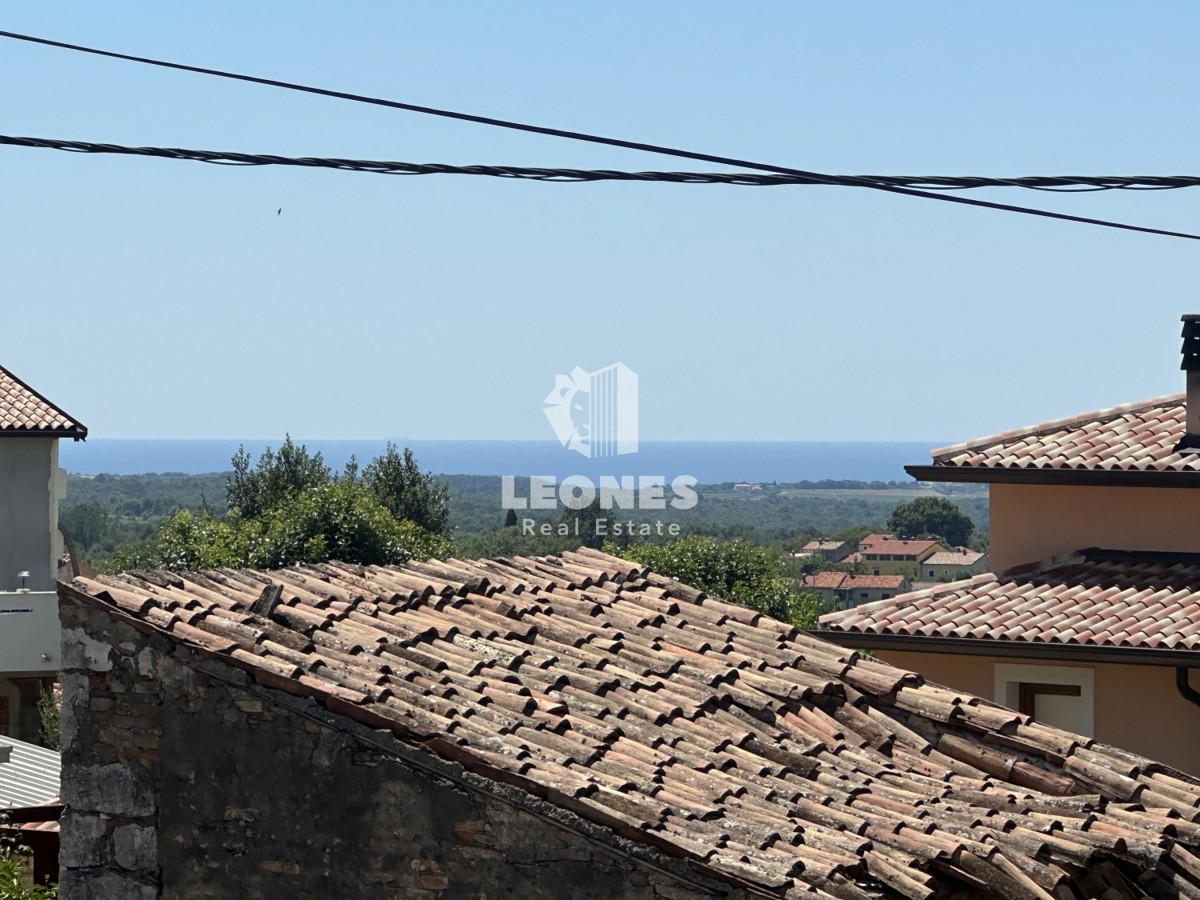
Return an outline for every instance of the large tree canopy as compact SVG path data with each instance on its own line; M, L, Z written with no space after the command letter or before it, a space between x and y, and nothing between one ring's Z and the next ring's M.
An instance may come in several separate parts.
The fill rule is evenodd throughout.
M910 502L897 506L892 512L888 520L888 529L902 539L926 537L935 538L952 547L967 545L974 530L974 523L953 503L941 497L921 497Z
M449 513L446 488L421 471L409 449L400 453L391 443L384 454L369 464L361 477L353 459L341 476L334 475L319 453L313 454L287 437L278 452L267 449L254 464L243 447L232 459L233 473L227 480L228 517L221 518L206 512L179 511L162 525L154 549L139 549L135 555L114 554L114 565L127 568L157 566L181 571L221 567L274 568L302 562L322 562L333 559L363 564L395 564L414 558L449 555L452 549L446 534Z
M788 577L778 559L765 549L740 539L724 542L705 537L690 536L663 544L637 544L622 550L610 545L605 549L648 566L658 573L673 578L726 600L741 604L802 628L813 628L825 610L819 597L813 593L795 591L795 581Z
M447 534L450 513L449 500L449 488L430 474L421 471L411 450L406 447L401 453L390 441L385 452L370 463L363 472L362 481L381 504L398 519L409 521L434 534Z
M329 467L325 464L321 452L311 456L304 445L296 445L288 434L278 452L267 446L255 466L251 467L251 457L243 445L231 460L233 472L226 480L227 503L231 511L235 511L244 519L255 518L282 502L289 494L328 483L332 476Z

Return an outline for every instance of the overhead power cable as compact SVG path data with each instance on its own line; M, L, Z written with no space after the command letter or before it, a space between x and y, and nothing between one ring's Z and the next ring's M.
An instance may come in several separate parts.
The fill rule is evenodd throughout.
M289 166L392 175L468 175L562 183L614 181L751 186L827 185L827 181L800 176L738 172L641 171L495 165L462 165L319 157L292 157L268 154L125 145L33 137L0 135L0 145L57 150L77 153L125 155L194 161L229 166ZM1169 190L1200 186L1200 176L1027 176L1007 178L966 176L855 175L849 177L875 183L917 187L926 190L963 190L994 187L1013 187L1056 192L1130 190Z
M1200 235L1117 222L928 191L851 176L837 176L682 149L512 121L277 80L110 51L13 32L0 30L1 37L99 56L335 98L507 129L712 163L811 179L814 184L862 187L892 193L1003 211L1075 222L1136 232L1200 240Z

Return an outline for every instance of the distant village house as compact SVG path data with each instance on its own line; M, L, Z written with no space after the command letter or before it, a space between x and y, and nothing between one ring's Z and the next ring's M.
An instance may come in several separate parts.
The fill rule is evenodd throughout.
M919 580L921 576L921 565L933 554L947 551L946 547L934 540L913 540L899 539L889 534L870 534L860 541L857 552L847 558L846 562L861 562L870 575L902 575L911 580Z
M811 558L815 557L830 562L839 562L845 559L851 552L851 546L845 542L829 540L814 540L808 542L798 551L791 555L796 558Z
M957 547L950 550L937 552L925 558L920 564L922 580L931 581L946 581L981 573L988 570L988 554L963 547Z
M855 575L833 571L804 576L802 580L802 589L815 593L826 603L841 609L846 609L866 603L889 598L908 591L911 584L901 575Z

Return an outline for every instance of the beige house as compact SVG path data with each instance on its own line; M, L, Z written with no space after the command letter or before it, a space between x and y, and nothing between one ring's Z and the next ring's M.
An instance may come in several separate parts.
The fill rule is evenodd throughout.
M988 570L988 554L961 547L957 547L946 551L939 551L927 557L921 564L921 579L927 581L946 581L978 574Z
M934 451L932 465L908 467L919 480L988 483L990 496L991 565L995 572L823 617L821 634L846 645L877 650L882 658L955 688L977 692L1048 723L1158 757L1185 770L1200 773L1200 694L1189 685L1189 671L1200 666L1200 491L1200 365L1200 354L1191 349L1200 334L1200 317L1185 317L1187 393L1045 423Z
M911 580L918 580L921 576L921 564L935 553L948 550L935 540L902 540L888 534L871 534L860 540L858 552L846 561L863 562L868 575L902 575Z

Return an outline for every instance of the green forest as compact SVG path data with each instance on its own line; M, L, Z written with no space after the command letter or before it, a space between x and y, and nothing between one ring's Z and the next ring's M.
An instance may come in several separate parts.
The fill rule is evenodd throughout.
M698 485L699 502L689 511L614 510L612 517L641 523L659 518L678 524L681 535L709 536L725 540L739 538L779 553L796 549L812 538L885 529L890 514L898 506L921 497L948 497L975 523L974 545L986 547L987 499L986 487L949 485L934 489L914 483L837 481L766 484L759 491L735 491L732 484ZM233 471L200 475L169 474L70 476L60 515L83 559L101 567L118 551L152 543L163 523L181 509L222 519L228 513L227 484ZM544 538L521 535L519 526L505 528L506 512L500 505L501 485L499 476L439 475L434 478L448 489L448 531L456 554L463 557L554 552L582 543L573 536ZM564 517L561 512L523 511L518 517L553 523Z

